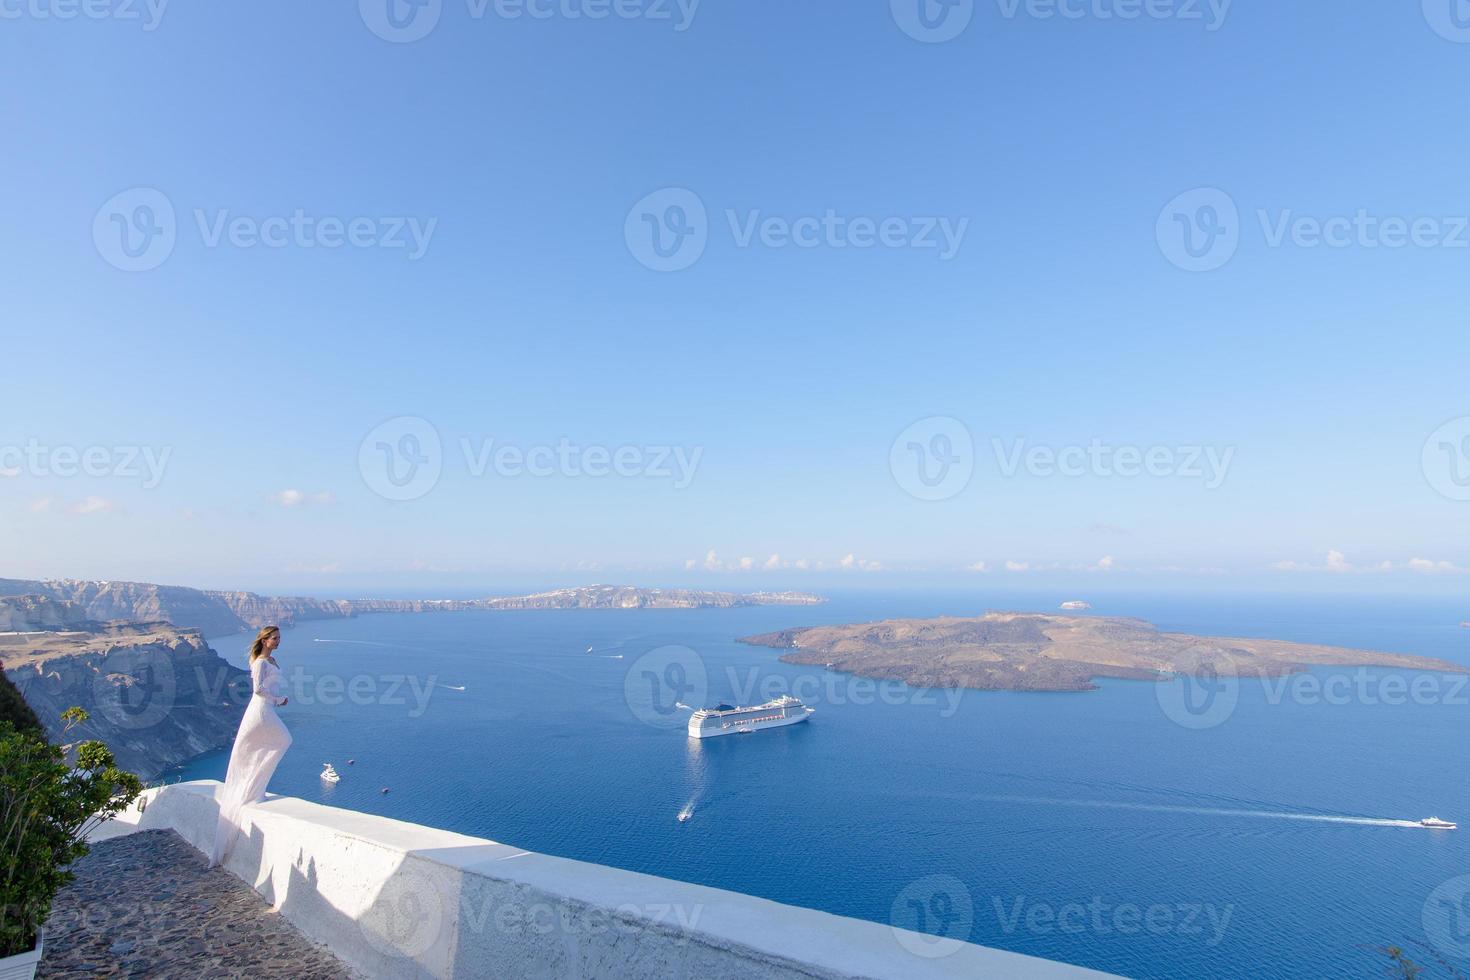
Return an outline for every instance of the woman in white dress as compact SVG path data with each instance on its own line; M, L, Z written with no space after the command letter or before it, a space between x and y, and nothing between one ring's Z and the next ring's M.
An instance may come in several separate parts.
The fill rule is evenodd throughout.
M233 746L224 787L220 799L220 814L210 867L222 863L239 829L240 810L245 806L264 800L268 783L282 757L291 744L292 738L276 711L276 707L286 705L289 699L282 694L283 682L280 670L272 654L280 642L280 629L274 625L260 630L249 652L252 695L245 711Z

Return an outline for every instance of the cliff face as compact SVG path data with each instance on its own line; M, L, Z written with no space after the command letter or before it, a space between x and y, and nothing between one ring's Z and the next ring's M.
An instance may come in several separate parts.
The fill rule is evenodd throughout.
M208 636L220 636L270 624L289 626L299 622L385 612L433 612L484 609L512 610L516 609L717 608L756 605L811 605L826 601L817 595L795 592L742 594L699 590L643 588L601 585L556 590L535 595L462 600L408 600L374 599L329 600L299 597L269 597L248 592L208 591L144 583L67 580L0 580L0 595L74 604L77 620L164 622L199 631Z
M0 596L0 632L20 632L38 630L53 630L87 625L87 618L83 609L76 603L43 595Z
M113 625L97 631L25 637L0 637L5 672L40 719L52 741L62 742L60 714L73 705L88 710L90 721L65 735L66 742L95 738L111 747L121 766L151 779L166 767L228 744L234 735L249 691L247 672L226 663L196 634L156 624Z
M0 594L13 595L29 593L74 604L81 609L84 619L99 621L126 620L144 622L168 622L176 625L200 630L209 635L220 635L244 629L246 624L227 604L205 592L189 588L142 583L100 581L54 580L33 581L0 579Z

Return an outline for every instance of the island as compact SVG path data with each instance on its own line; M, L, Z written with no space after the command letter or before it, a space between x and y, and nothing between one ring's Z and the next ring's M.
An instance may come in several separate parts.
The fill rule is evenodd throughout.
M818 665L871 678L900 680L913 686L1021 691L1083 691L1097 689L1096 678L1159 680L1208 668L1223 676L1281 676L1319 665L1369 666L1469 674L1470 668L1439 659L1264 639L1221 638L1162 632L1142 619L999 612L971 618L900 619L850 625L802 627L740 638L739 642L791 651L779 658L788 663Z
M692 609L768 605L812 606L826 601L822 596L801 592L760 592L746 593L604 585L560 589L528 595L462 599L327 599L265 596L249 592L206 590L148 583L65 579L33 580L0 579L0 629L23 629L28 621L47 628L73 621L120 621L165 622L216 637L272 624L286 627L302 621L345 618L372 613L414 613L477 610L569 609Z
M808 593L787 591L775 592L735 593L685 589L638 588L626 586L594 585L585 587L560 589L526 596L493 598L474 601L476 608L499 609L628 609L633 608L666 609L723 608L760 605L817 605L826 601L823 597Z

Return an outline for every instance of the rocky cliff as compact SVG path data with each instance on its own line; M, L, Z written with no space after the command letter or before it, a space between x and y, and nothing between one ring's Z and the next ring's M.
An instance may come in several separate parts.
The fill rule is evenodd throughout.
M163 622L200 631L207 636L221 636L270 624L289 626L302 621L341 618L379 612L435 612L477 609L632 608L720 608L755 605L810 605L825 601L820 596L795 592L742 594L697 590L644 588L601 585L556 590L532 595L462 600L325 599L263 596L251 592L209 591L145 583L69 580L0 580L0 597L19 596L73 604L81 620Z
M0 637L0 655L6 675L13 682L40 719L52 741L61 741L60 714L71 705L87 709L90 721L66 735L68 742L94 737L111 747L120 765L146 778L154 778L166 767L230 743L249 693L247 673L223 661L195 631L183 631L161 623L143 624L110 624L100 629Z
M56 599L45 595L18 595L14 596L0 596L0 633L48 630L85 626L88 622L84 610L74 602Z

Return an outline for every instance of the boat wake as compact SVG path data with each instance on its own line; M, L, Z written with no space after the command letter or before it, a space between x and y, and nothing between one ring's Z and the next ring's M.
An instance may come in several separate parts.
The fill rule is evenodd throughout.
M366 645L389 649L428 653L437 653L437 651L426 648L374 641L347 639L312 638L314 643L337 644Z
M451 685L440 682L437 682L437 686L450 690L461 692L466 690L465 686L461 685Z
M1200 807L1094 800L1072 800L1049 798L1010 796L989 796L984 798L996 801L1038 805L1104 808L1151 812L1167 812L1185 814L1273 819L1344 824L1367 826L1400 827L1423 829L1419 821L1397 819L1328 814L1207 807Z

